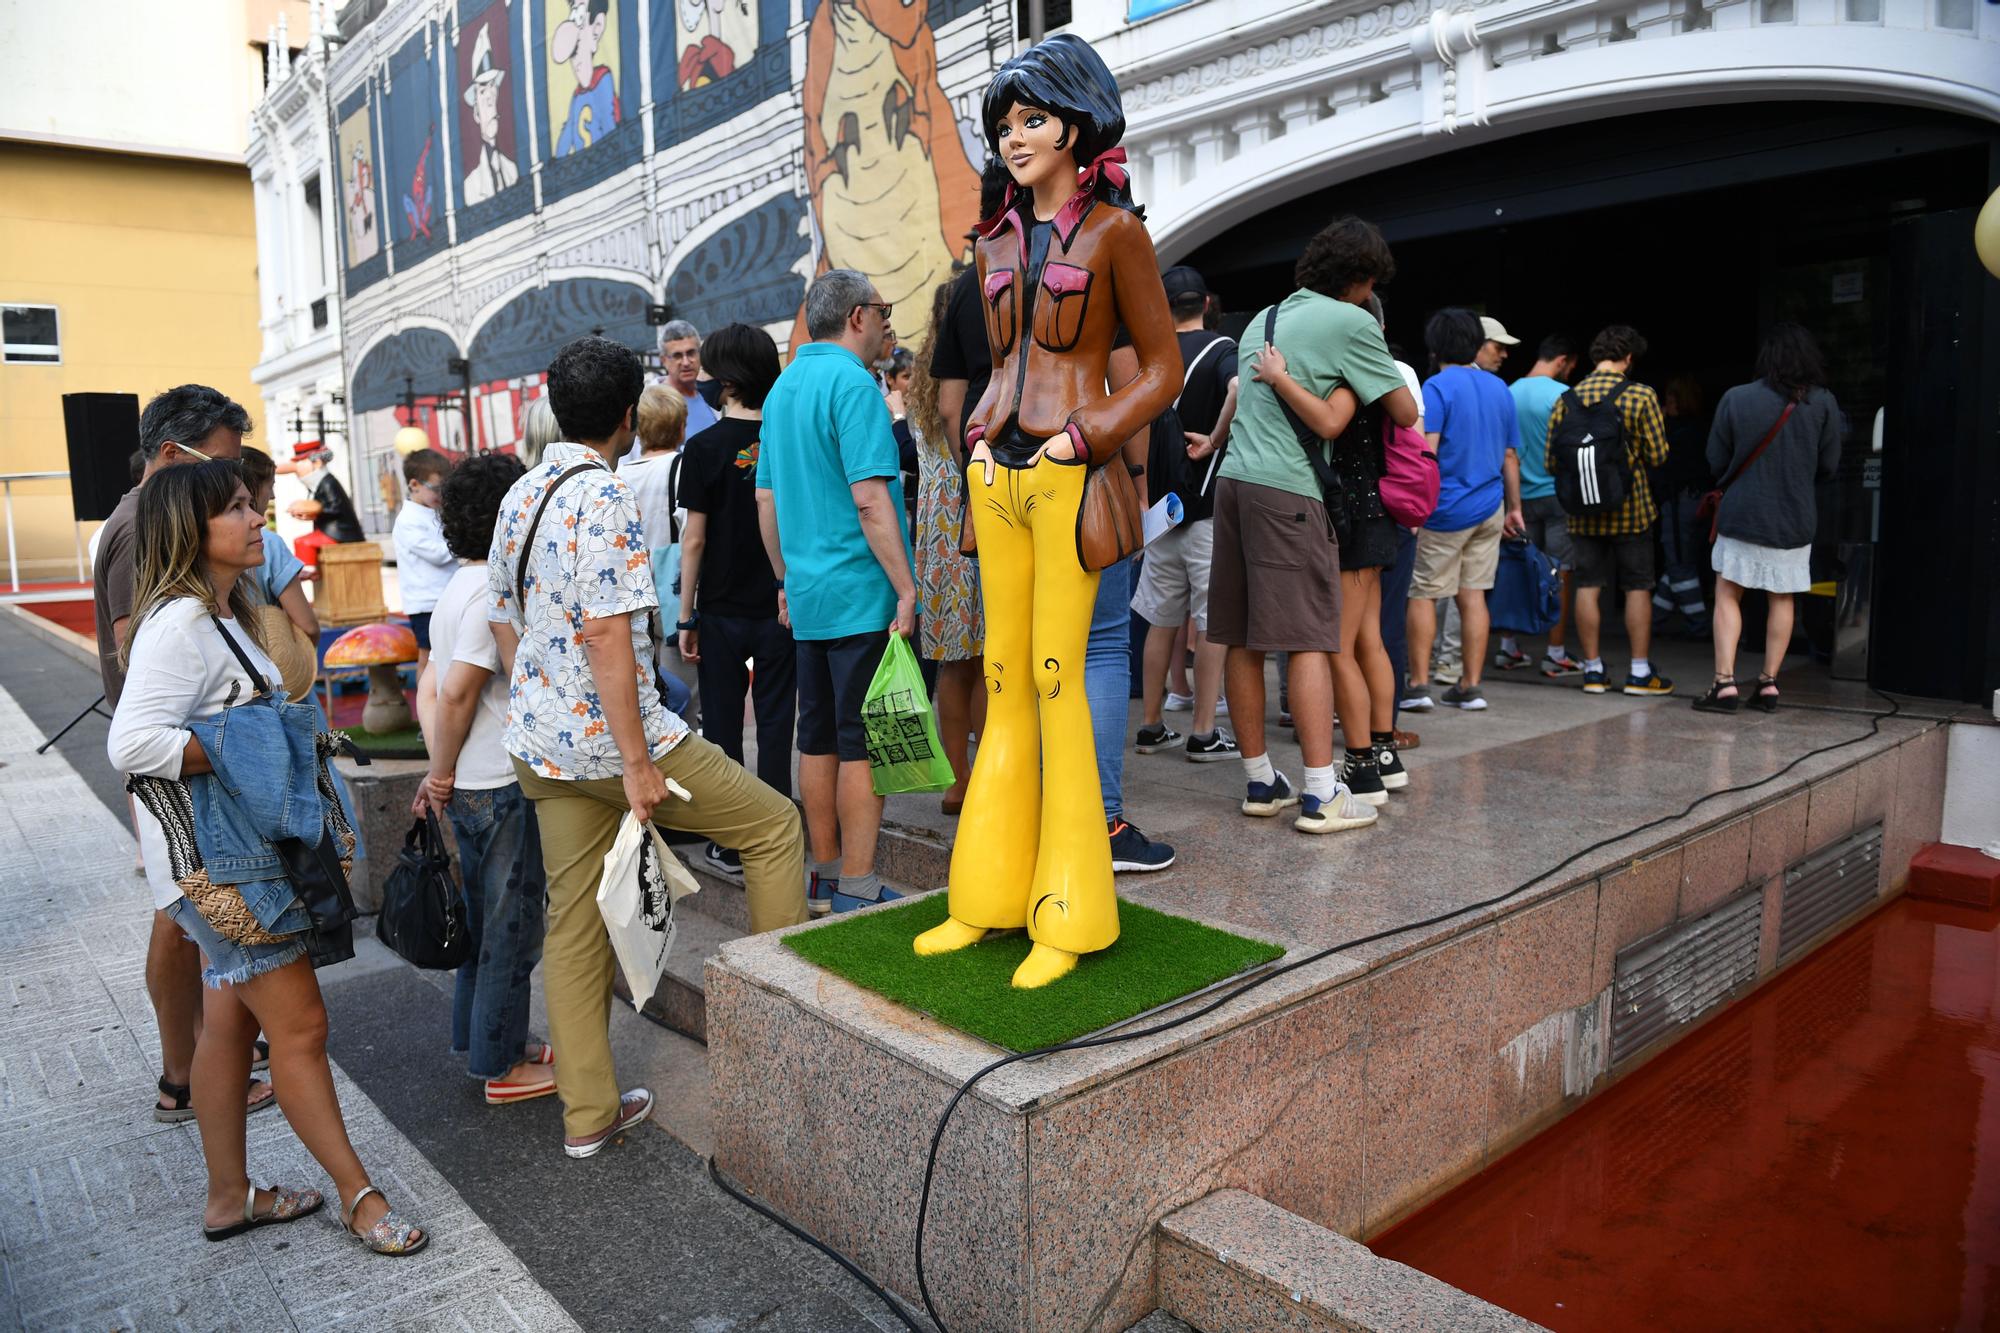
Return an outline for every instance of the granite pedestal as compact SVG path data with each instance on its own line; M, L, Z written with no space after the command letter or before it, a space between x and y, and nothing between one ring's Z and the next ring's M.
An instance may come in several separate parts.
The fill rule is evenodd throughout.
M1753 792L1722 795L1640 834L1627 832L1707 794L1768 775L1811 748L1865 734L1868 720L1851 714L1789 712L1719 725L1679 703L1575 714L1575 724L1451 756L1411 754L1412 784L1363 832L1315 839L1235 813L1236 765L1183 766L1189 799L1146 817L1181 850L1174 872L1121 879L1120 891L1141 902L1288 944L1292 957L1497 898L1540 871L1543 876L1512 897L1336 954L1277 978L1196 1021L1153 1037L1011 1065L966 1096L942 1141L926 1237L926 1281L953 1329L1125 1329L1156 1306L1154 1227L1166 1215L1220 1189L1238 1189L1345 1236L1366 1239L1575 1106L1610 1079L1607 1034L1614 960L1621 949L1754 890L1763 896L1759 977L1778 968L1776 920L1785 865L1878 820L1884 825L1882 895L1897 892L1913 851L1938 835L1946 738L1939 723L1892 719L1872 738L1809 760ZM706 976L717 1160L724 1170L909 1299L918 1295L912 1242L926 1149L952 1091L1000 1052L804 962L772 934L725 944Z

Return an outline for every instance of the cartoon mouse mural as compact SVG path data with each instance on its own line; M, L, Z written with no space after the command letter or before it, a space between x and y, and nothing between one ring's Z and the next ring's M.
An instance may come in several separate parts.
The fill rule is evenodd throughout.
M806 158L812 209L821 242L816 271L850 267L872 278L885 303L911 302L926 310L935 287L950 276L952 263L969 249L965 237L978 220L978 175L965 153L948 99L939 85L936 45L922 4L894 0L822 0L809 25L803 98ZM806 341L801 314L791 345Z

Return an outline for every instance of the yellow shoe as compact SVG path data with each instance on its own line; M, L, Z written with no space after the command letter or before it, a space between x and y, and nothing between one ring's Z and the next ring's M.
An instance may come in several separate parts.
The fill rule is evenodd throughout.
M1036 943L1029 954L1014 972L1011 983L1013 987L1021 989L1039 988L1071 972L1077 965L1078 955L1041 943Z
M988 933L987 929L967 925L954 918L948 917L943 923L915 937L912 947L918 956L932 956L953 952L977 943Z

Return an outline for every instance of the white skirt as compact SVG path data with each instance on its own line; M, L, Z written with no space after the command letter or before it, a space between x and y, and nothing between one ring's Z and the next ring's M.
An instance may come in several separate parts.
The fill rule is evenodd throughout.
M1715 572L1740 587L1775 593L1803 593L1811 590L1810 546L1786 549L1763 546L1725 536L1718 536L1713 548L1712 562Z

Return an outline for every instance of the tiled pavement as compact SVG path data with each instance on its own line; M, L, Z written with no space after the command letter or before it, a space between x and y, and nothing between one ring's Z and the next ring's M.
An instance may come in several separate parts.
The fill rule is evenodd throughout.
M578 1326L430 1164L337 1067L336 1081L356 1148L396 1205L423 1219L436 1237L426 1252L404 1261L370 1256L338 1229L333 1202L317 1217L211 1245L198 1232L206 1179L195 1126L160 1126L149 1114L160 1052L142 976L149 915L144 880L133 872L132 837L59 755L34 756L41 732L0 689L0 1127L0 1327L180 1330L240 1328L565 1329ZM278 1111L249 1120L249 1157L254 1178L331 1189Z

